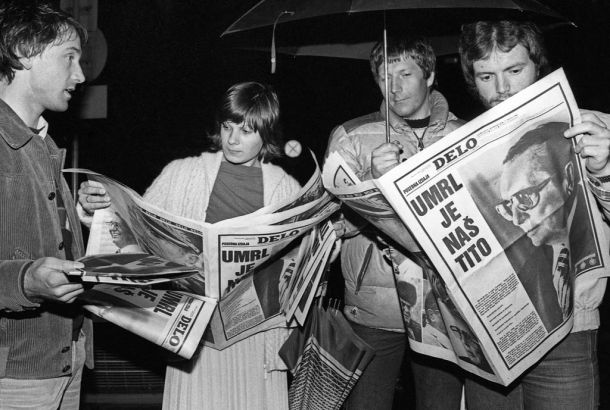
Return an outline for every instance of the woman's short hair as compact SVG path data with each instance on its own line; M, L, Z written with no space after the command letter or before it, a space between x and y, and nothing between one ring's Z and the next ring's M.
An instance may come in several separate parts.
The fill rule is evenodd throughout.
M254 82L242 82L231 86L222 96L216 111L214 134L210 137L213 151L218 151L223 148L220 133L221 125L227 121L239 124L243 123L259 134L263 143L258 159L267 162L282 155L282 132L279 120L280 109L277 94L270 85Z
M529 57L535 65L538 71L538 78L542 77L549 73L550 69L541 32L535 24L530 22L510 21L479 21L479 22L463 25L459 43L459 50L462 70L466 83L471 90L476 93L476 86L474 78L474 62L488 58L495 48L503 52L510 52L516 45L520 44L527 50Z

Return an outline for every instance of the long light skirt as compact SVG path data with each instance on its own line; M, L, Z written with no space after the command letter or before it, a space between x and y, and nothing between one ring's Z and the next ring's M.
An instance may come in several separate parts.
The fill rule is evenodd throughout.
M198 356L192 360L169 365L166 374L163 403L163 410L177 410L198 409L221 410L225 409L236 410L288 410L287 375L284 365L277 353L289 334L289 330L282 328L259 333L221 351L207 347L203 348Z

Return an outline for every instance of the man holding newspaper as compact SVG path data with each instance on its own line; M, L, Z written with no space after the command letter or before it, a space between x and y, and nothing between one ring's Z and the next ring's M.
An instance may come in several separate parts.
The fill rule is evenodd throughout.
M596 409L599 404L599 382L597 364L597 329L600 325L598 308L606 288L606 279L585 274L576 277L574 293L574 324L571 333L519 379L506 388L495 384L483 383L478 379L468 378L466 382L466 398L469 410L496 408L509 409L533 408L538 409ZM562 288L570 284L551 272L551 265L570 259L574 267L577 256L564 256L560 244L566 237L551 233L551 229L565 232L564 226L533 225L534 214L547 206L553 191L555 206L560 206L560 212L570 212L573 193L578 189L571 183L572 173L568 167L563 175L545 176L544 165L533 155L551 146L546 142L540 142L529 147L525 146L506 156L502 179L503 200L497 208L501 215L528 233L538 258L545 248L550 248L549 262L527 273L528 277L547 281L547 289L558 295L554 313L548 312L547 326L551 326L569 311L572 301L564 300ZM549 71L540 31L532 23L500 21L474 23L463 26L460 44L462 70L467 83L487 108L493 107L529 86ZM574 150L587 162L588 184L608 216L610 208L610 169L609 156L610 136L608 115L581 109L582 122L566 130L560 129L533 132L538 134L550 132L570 138L583 135ZM533 292L538 285L529 286Z
M398 168L402 148L398 143L386 144L386 155L372 155L359 162L354 160L363 151L353 134L336 152L329 152L325 169L325 184L342 201L362 213L356 201L365 202L378 189L421 242L438 269L452 298L442 299L457 309L449 309L437 299L454 355L411 341L412 349L455 362L468 371L498 383L511 384L506 388L468 376L466 395L468 409L507 408L596 408L597 398L596 329L599 325L598 307L606 287L607 241L602 228L608 229L585 189L584 163L588 171L588 185L606 209L610 209L608 187L610 135L603 120L605 114L582 111L582 123L569 127L578 109L562 71L557 71L515 98L473 120ZM537 28L529 23L481 23L464 26L461 44L462 64L467 81L489 108L533 84L545 72L546 60ZM459 407L459 395L444 396L443 403L422 402L421 388L416 390L418 405L442 409ZM366 261L368 253L362 247L354 260ZM432 286L436 270L430 269L426 276ZM398 252L389 252L395 265L399 264ZM490 367L477 359L484 354L489 360ZM403 236L398 230L392 237L399 242ZM483 343L472 344L468 333ZM579 134L576 145L567 142ZM383 226L373 219L367 219L383 230ZM357 147L356 154L349 155L350 148ZM356 265L350 270L360 273ZM416 383L422 383L416 372Z
M388 247L385 241L380 241L381 232L370 224L360 230L355 227L362 224L355 215L346 211L344 224L348 227L341 250L342 271L345 281L345 314L352 324L353 330L376 350L376 356L368 366L347 400L348 409L391 409L396 380L399 376L406 343L405 326L411 339L422 341L421 319L411 319L411 309L418 299L415 287L407 282L399 282L398 286L401 302L398 297L392 264L397 266L405 262L415 264L402 254L420 250L415 244L409 249L392 249L389 253L382 250ZM434 90L436 57L427 40L418 38L388 38L388 76L390 95L386 95L379 111L350 121L334 129L329 140L327 155L338 152L362 181L376 178L396 164L429 146L460 126L461 122L450 112L447 101L439 92ZM454 396L457 402L461 396L461 385L452 374L428 364L428 357L418 357L422 362L413 364L416 380L417 400L425 403L435 402L439 409ZM371 52L370 63L373 76L384 95L383 43L379 42ZM385 143L385 104L390 104L389 110L392 143Z
M78 409L82 371L85 358L92 364L92 329L90 320L83 318L82 309L71 302L84 291L83 284L70 282L65 272L83 267L82 263L72 261L84 252L83 240L71 195L61 171L66 151L58 148L48 133L48 124L42 116L45 110L64 112L77 85L85 80L80 64L83 43L87 38L87 32L78 22L68 15L40 2L3 1L0 7L0 228L0 408Z

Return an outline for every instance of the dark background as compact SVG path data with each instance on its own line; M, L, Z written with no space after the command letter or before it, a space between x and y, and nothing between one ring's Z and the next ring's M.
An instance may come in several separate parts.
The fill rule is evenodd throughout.
M278 56L277 74L270 74L269 52L232 49L220 36L223 30L259 0L99 0L98 25L108 43L108 58L103 71L91 84L108 86L108 115L106 119L82 120L77 115L78 97L67 114L45 113L51 124L50 131L59 145L68 148L70 157L74 139L79 141L78 165L117 179L141 193L169 161L189 155L197 155L205 146L205 137L212 125L214 108L221 93L236 82L254 80L273 84L280 95L283 121L287 139L297 139L320 158L325 148L329 133L335 125L378 109L381 99L366 61L325 58ZM564 68L579 106L610 113L608 24L610 8L603 0L547 0L547 4L574 22L578 27L564 26L545 31L552 66ZM113 344L120 340L99 330L97 341L113 363L116 355L127 361L137 357L134 368L152 367L149 379L143 379L143 390L157 392L151 408L157 408L162 384L163 359L156 359L163 354L152 350L150 356L142 357L143 341L127 334L117 347ZM457 54L440 57L437 68L437 87L449 100L451 111L469 121L483 110L467 92L461 74ZM608 381L610 333L602 326L600 333L600 364L603 387ZM114 372L110 384L113 397L123 387L127 397L143 404L140 396L133 396L129 383L135 379L128 369L124 380L118 380ZM398 388L397 408L413 401L407 384ZM307 158L291 160L290 169L300 170ZM610 401L602 390L602 408L610 408ZM136 403L128 404L123 397L124 408L137 408ZM602 322L610 319L602 308ZM122 332L112 326L110 333ZM86 384L90 392L93 383ZM118 408L116 401L110 408Z
M52 125L51 131L58 144L69 148L76 134L80 140L79 165L115 178L142 193L167 162L176 158L197 154L203 149L206 135L212 125L214 107L221 93L238 81L255 80L274 84L280 96L286 139L296 139L319 155L323 152L330 130L341 122L378 109L381 98L370 73L367 61L332 58L279 56L276 75L270 74L269 52L230 48L227 40L219 38L222 31L258 1L252 0L99 0L98 25L108 43L108 57L104 69L92 85L108 85L108 118L101 120L78 120L76 112L78 102L74 101L68 114L48 115ZM549 30L545 33L553 67L564 67L579 106L608 112L610 103L607 94L610 77L606 74L610 53L607 43L607 25L610 8L601 0L561 1L546 2L575 23L578 27L565 26ZM473 119L482 108L465 90L456 54L439 58L437 70L438 88L448 98L451 110L462 119ZM278 29L278 46L282 41L282 32Z

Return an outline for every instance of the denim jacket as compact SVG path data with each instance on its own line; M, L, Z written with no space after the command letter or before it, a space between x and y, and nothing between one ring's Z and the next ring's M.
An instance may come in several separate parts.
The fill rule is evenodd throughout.
M0 342L0 378L38 379L69 375L71 371L72 318L79 306L46 302L39 304L26 299L23 288L24 274L33 261L42 257L56 257L62 259L66 257L58 214L55 181L60 185L59 189L66 206L68 224L73 233L72 254L76 259L83 254L83 240L80 226L68 186L61 172L66 151L58 148L49 136L43 138L31 131L8 105L0 99ZM83 330L87 337L88 366L92 363L92 328L90 320L85 319Z

